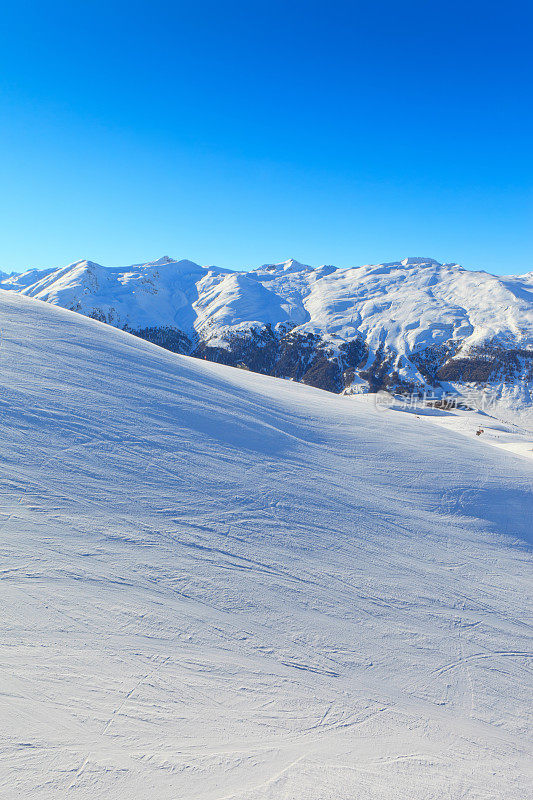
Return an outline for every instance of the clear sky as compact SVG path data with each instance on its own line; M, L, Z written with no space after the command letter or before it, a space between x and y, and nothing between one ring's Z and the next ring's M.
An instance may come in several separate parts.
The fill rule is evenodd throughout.
M184 2L93 0L20 0L3 4L0 49L0 221L0 270L62 265L83 257L114 266L167 255L238 269L292 257L307 263L345 266L421 255L500 273L533 270L533 5L531 1L453 0L255 1Z

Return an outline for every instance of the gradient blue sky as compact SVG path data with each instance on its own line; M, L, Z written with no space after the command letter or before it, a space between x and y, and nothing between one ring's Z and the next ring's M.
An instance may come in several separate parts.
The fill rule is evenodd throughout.
M406 0L246 2L20 1L3 4L0 49L0 146L2 150L0 206L0 270L60 265L85 257L106 264L125 264L170 255L237 269L292 257L307 263L345 266L422 255L501 273L533 270L533 211L532 2Z

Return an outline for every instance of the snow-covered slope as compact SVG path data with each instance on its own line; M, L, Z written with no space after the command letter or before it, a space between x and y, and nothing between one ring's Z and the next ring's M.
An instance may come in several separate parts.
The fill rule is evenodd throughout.
M1 516L2 666L0 780L4 796L40 800L60 797L177 800L427 800L431 798L525 800L532 784L528 714L531 682L530 573L524 541L532 533L531 462L408 415L388 413L313 388L173 354L122 331L11 292L0 292Z
M398 262L340 270L330 266L311 268L293 260L264 266L246 273L228 271L164 257L153 263L108 269L84 260L58 270L33 271L0 281L0 286L64 307L129 330L175 350L230 364L242 363L254 371L286 377L338 392L349 386L360 392L388 388L406 392L430 386L444 389L490 385L498 399L516 410L533 407L533 282L531 274L501 278L482 272L470 272L455 264L442 265L432 259L412 258Z

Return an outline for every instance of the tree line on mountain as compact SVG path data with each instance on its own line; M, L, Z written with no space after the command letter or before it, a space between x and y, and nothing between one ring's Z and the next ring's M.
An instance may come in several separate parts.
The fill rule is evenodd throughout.
M412 393L418 385L401 377L398 371L398 354L380 344L372 358L365 342L359 337L343 343L336 351L318 334L297 332L288 327L275 330L269 325L227 332L222 340L207 340L198 335L193 338L170 326L157 326L138 329L123 328L133 334L170 351L264 374L296 381L338 394L352 384L357 376L367 381L371 392L385 390L400 393ZM496 344L474 349L461 356L460 342L450 340L443 344L430 346L409 355L409 358L428 385L439 386L440 382L483 384L492 381L513 381L518 375L533 381L533 351L515 348L506 349Z

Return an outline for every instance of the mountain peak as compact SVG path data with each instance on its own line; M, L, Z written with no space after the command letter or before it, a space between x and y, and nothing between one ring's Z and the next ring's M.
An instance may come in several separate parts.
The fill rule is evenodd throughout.
M263 271L284 273L291 272L295 272L312 268L292 258L282 262L262 264L256 271Z
M165 255L153 261L147 262L150 266L162 266L168 264L177 263L176 259L174 259L167 255Z
M425 265L438 266L442 266L441 263L433 259L425 257L408 257L403 259L400 263L404 266L420 266Z
M97 264L97 263L87 259L80 259L71 263L65 267L59 268L57 269L71 269L77 267L85 267L89 268L102 266Z

